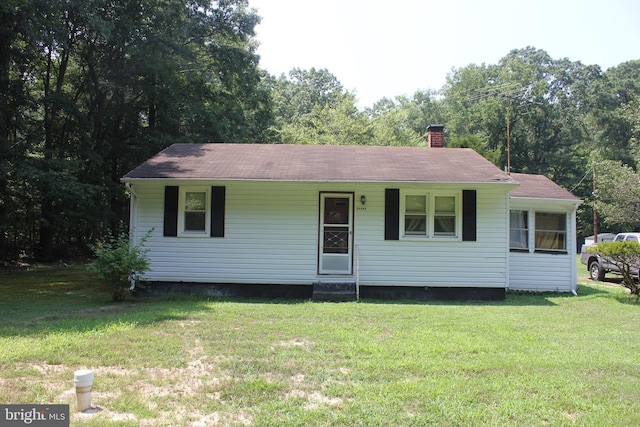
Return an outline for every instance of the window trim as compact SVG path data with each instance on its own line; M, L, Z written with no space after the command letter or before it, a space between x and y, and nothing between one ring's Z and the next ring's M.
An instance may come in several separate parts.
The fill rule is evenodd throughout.
M179 186L178 205L178 237L210 237L211 223L211 187L207 186ZM205 225L204 230L198 231L185 231L185 215L186 193L196 192L205 193Z
M533 208L511 208L509 211L509 241L508 243L510 252L530 253L551 254L557 255L560 254L569 254L569 241L571 225L571 217L569 213L565 211L555 210L537 210ZM536 236L539 231L551 232L552 231L558 232L561 230L538 230L538 225L536 219L536 214L545 214L562 215L564 218L564 242L565 247L562 249L538 248L536 245L537 240ZM511 244L511 234L512 228L511 213L516 211L521 212L526 212L528 217L527 220L527 248L514 248Z
M434 194L433 199L433 237L440 238L454 238L458 236L460 228L458 221L460 217L460 207L458 202L459 198L454 195ZM437 232L436 227L437 223L436 218L451 218L452 216L453 213L454 227L453 232ZM436 198L454 198L454 208L453 212L449 211L445 211L437 212L437 207Z
M562 254L568 254L568 241L569 231L568 216L566 212L562 212L541 210L534 210L533 213L534 232L533 239L533 246L534 252L539 253ZM564 218L564 229L562 230L564 234L564 248L562 249L541 248L537 247L537 234L539 230L537 222L537 214L547 214L562 215ZM558 232L558 230L541 230L539 231L552 232Z
M401 233L402 237L411 239L418 238L426 238L429 236L430 218L429 219L430 202L428 193L424 193L420 194L403 194L400 201L401 223ZM407 224L406 216L416 217L422 219L423 216L425 222L423 233L419 231L415 232L407 232L406 228ZM408 212L406 202L408 197L419 197L424 198L425 208L423 212L414 211Z
M462 241L462 228L463 224L462 213L462 191L453 191L439 190L433 191L401 190L399 204L399 234L400 240L415 241L413 240L446 241ZM406 200L407 196L426 196L426 231L424 235L408 234L405 232ZM435 220L436 216L435 207L435 197L453 197L455 205L455 217L454 219L455 229L454 233L450 235L444 234L439 234L435 232Z
M509 214L509 250L513 252L530 252L530 240L529 238L531 229L530 225L531 211L526 209L510 209ZM511 219L511 214L515 212L523 212L526 214L525 223L525 228L518 228L517 230L525 232L525 247L513 247L512 242L511 235L514 228Z

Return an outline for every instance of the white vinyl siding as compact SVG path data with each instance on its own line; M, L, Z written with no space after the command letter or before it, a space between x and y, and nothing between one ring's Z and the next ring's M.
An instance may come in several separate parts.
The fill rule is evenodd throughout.
M556 200L512 198L510 204L513 219L513 212L519 211L527 213L528 220L526 225L529 231L526 251L519 252L515 251L510 251L509 278L509 290L540 292L571 292L577 288L576 253L572 248L577 248L576 239L575 202L560 201ZM536 245L536 216L536 212L552 213L558 218L563 218L565 222L563 250L556 251L542 250L537 250ZM512 231L515 224L511 224Z
M282 284L309 285L321 278L318 273L319 196L321 192L353 192L356 200L353 225L354 261L359 267L360 285L506 288L508 261L508 218L507 187L502 185L487 185L477 188L477 239L471 243L456 239L427 239L391 241L384 240L385 206L385 188L400 187L402 191L434 194L446 196L456 195L456 233L461 235L460 195L463 189L474 189L469 186L372 183L297 183L239 181L227 182L203 182L207 186L226 186L225 239L190 239L162 236L164 185L193 185L188 182L159 181L133 183L137 195L134 236L142 236L148 229L155 229L146 246L150 250L151 270L146 276L146 280L213 283ZM359 202L363 195L367 198L364 205ZM452 215L445 208L442 215Z
M575 285L576 280L575 275L576 269L568 265L571 261L575 266L576 260L575 254L571 257L566 254L526 253L512 252L510 255L510 290L538 292L571 292Z

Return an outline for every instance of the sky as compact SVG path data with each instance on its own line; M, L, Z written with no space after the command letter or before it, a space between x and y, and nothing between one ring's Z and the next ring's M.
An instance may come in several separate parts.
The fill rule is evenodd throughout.
M326 69L340 81L345 89L355 93L360 107L368 107L384 97L410 96L417 90L440 90L452 69L474 64L496 64L512 50L531 46L545 51L554 59L566 58L589 65L598 64L604 71L626 61L640 59L640 0L399 0L249 0L249 6L256 9L263 21L256 27L261 67L276 76L294 69Z

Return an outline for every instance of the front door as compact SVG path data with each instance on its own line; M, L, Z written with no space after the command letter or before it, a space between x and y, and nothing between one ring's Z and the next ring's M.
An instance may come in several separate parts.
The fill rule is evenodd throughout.
M353 193L320 193L319 259L319 274L337 274L348 275L352 274L353 234L353 226Z

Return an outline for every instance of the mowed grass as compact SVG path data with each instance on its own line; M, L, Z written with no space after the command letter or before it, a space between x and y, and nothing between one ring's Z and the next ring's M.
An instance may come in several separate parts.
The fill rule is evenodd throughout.
M337 304L302 301L238 300L175 297L131 298L122 304L111 303L109 294L100 290L83 264L66 268L41 268L25 272L0 272L0 403L70 403L73 426L206 426L210 425L295 426L485 426L640 425L640 304L615 282L592 282L580 277L580 296L561 294L509 295L505 301L490 303L427 303L367 301ZM93 403L102 411L92 415L75 413L74 370L94 369ZM587 271L580 265L581 277Z

